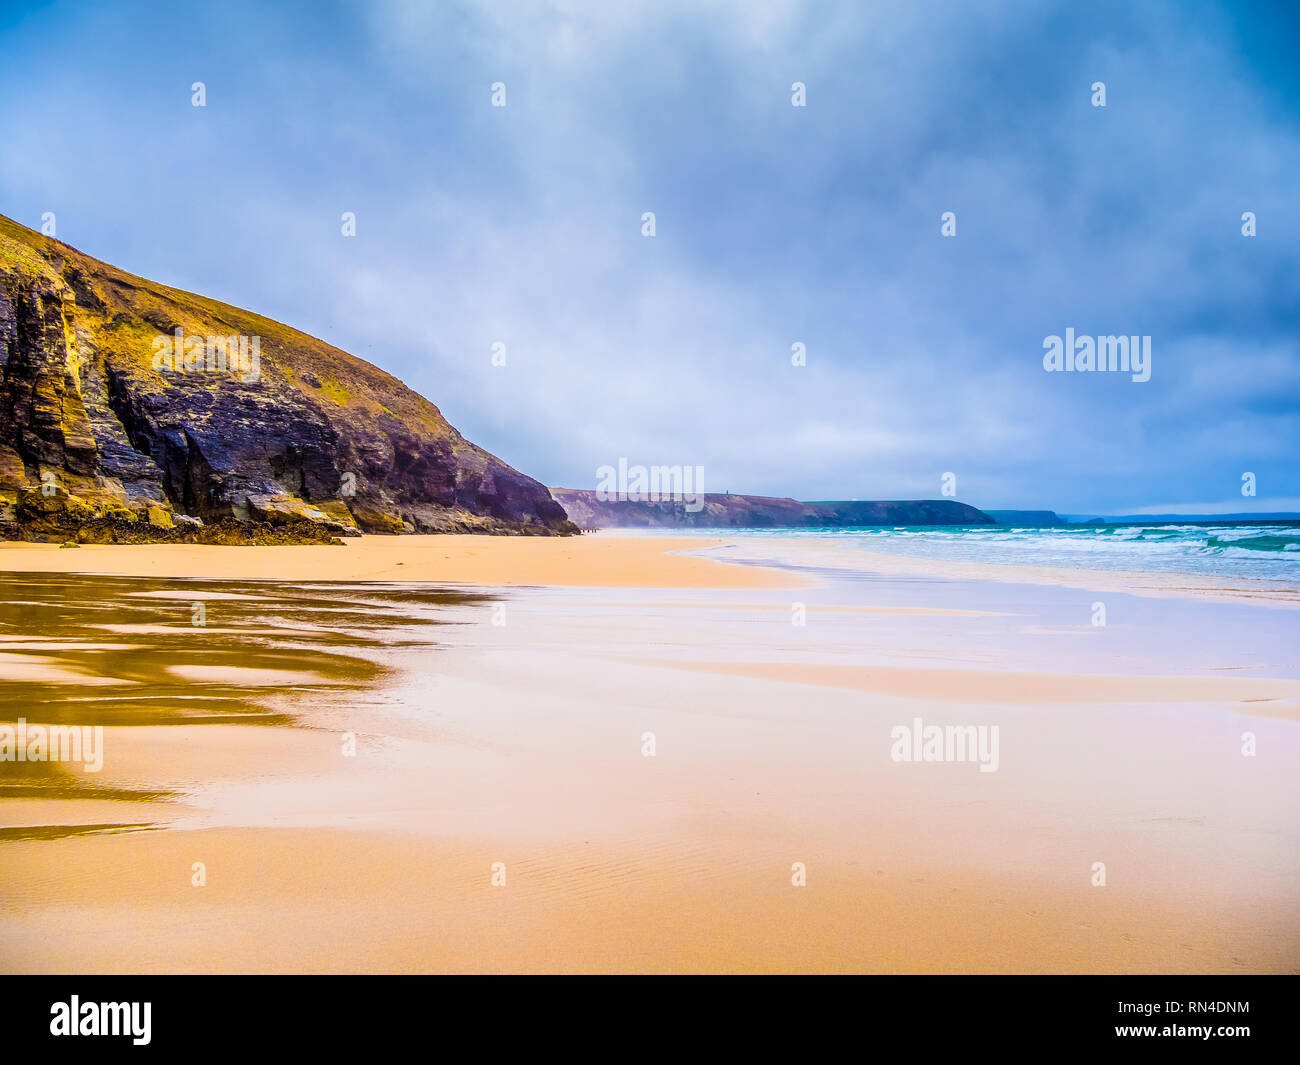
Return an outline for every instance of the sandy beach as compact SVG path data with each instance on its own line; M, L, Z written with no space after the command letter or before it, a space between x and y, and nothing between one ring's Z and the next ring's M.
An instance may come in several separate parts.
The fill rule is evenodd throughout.
M282 580L414 581L498 586L547 585L660 588L695 587L730 588L794 588L806 582L796 577L679 554L716 546L720 542L695 538L545 537L424 535L420 536L368 536L348 539L343 546L285 546L272 549L192 545L87 545L67 550L51 544L0 542L0 572L86 573L204 579Z
M993 574L866 562L858 579L832 568L737 565L728 539L595 536L578 538L366 537L339 547L82 547L0 544L3 722L103 727L103 769L50 762L0 762L0 968L8 972L1293 972L1300 968L1300 806L1294 790L1300 685L1290 613L1222 583L1212 595L1169 579L1154 597L1112 575ZM897 728L998 728L998 765L895 759ZM1087 620L1095 596L1105 597L1111 622L1100 630Z

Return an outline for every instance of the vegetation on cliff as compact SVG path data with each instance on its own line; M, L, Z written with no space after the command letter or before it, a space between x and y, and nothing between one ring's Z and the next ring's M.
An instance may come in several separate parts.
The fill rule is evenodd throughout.
M546 488L460 436L434 405L380 368L264 316L135 277L0 216L0 536L128 542L177 539L204 542L314 542L359 532L570 533L574 527Z

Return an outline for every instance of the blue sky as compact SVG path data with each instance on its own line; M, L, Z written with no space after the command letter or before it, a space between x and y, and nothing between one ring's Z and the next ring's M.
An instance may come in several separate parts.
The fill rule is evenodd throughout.
M703 465L706 489L815 498L937 498L943 473L955 473L958 498L982 507L1050 507L1068 513L1300 508L1300 82L1289 50L1300 37L1300 18L1286 4L973 2L644 2L428 3L378 0L353 4L35 3L5 6L0 17L0 212L34 227L52 210L61 240L132 272L262 312L371 360L432 399L464 434L546 484L594 488L597 467L618 462ZM1080 334L1152 336L1152 379L1044 372L1043 339L1070 327ZM340 235L341 212L356 212L357 236ZM940 236L942 212L956 212L957 236ZM192 82L206 83L207 107L191 107ZM1241 236L1242 212L1256 212L1258 235ZM793 82L807 84L807 107L791 107ZM1258 496L1241 498L1242 473L1255 473ZM507 107L491 107L492 83L505 82ZM1106 83L1107 107L1091 106L1093 82ZM641 236L642 212L656 213L656 236ZM807 366L791 366L792 343L806 344ZM506 366L491 365L495 342L505 343Z

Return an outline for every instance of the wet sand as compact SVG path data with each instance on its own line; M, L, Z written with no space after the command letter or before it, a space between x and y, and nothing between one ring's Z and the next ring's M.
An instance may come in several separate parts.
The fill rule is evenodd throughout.
M971 876L943 866L872 867L816 853L809 888L792 889L780 858L719 848L490 841L487 851L510 858L505 887L487 887L484 840L440 841L386 832L325 829L313 831L212 829L189 833L138 833L29 844L23 874L44 899L46 914L84 913L80 943L27 920L5 934L8 967L23 971L148 972L830 972L1131 972L1286 970L1294 965L1293 944L1272 938L1268 922L1242 908L1201 923L1195 911L1009 876ZM197 858L206 861L211 879L205 889L191 887L188 869ZM92 878L95 870L113 870L117 894L109 899Z
M321 579L248 579L275 552L348 548L192 549L252 553L238 579L191 580L182 554L165 576L81 576L27 571L0 576L4 720L104 726L104 765L96 774L62 763L0 763L0 968L7 972L840 971L883 972L1293 972L1300 968L1300 803L1296 796L1299 688L1290 615L1244 602L1153 599L1107 592L1112 625L1100 632L1085 623L1091 597L1060 587L880 574L864 582L719 564L644 572L668 550L703 544L594 537L570 542L574 559L604 542L638 544L631 569L579 565L553 586L527 587L546 566L515 546L484 565L518 564L514 586ZM942 725L998 725L1002 757L995 773L968 763L907 764L891 759L891 730L919 718ZM24 557L140 569L139 548L6 549ZM375 547L399 573L435 548L389 540Z
M1285 581L1102 569L1078 569L1056 566L992 563L926 558L870 550L823 540L768 537L756 540L736 540L724 544L713 556L738 561L798 559L796 570L803 567L858 570L898 578L918 577L973 581L999 581L1155 597L1244 602L1284 609L1300 610L1300 587Z

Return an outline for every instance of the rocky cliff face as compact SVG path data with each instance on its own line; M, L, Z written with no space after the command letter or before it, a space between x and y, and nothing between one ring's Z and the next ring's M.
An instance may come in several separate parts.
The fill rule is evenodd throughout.
M185 539L319 540L346 533L461 531L549 534L575 531L545 487L459 436L433 404L369 363L265 317L124 273L0 216L0 535L114 540Z
M572 520L581 528L650 527L752 528L775 527L823 527L992 524L992 519L974 507L953 500L800 502L790 498L713 494L706 494L699 509L691 510L684 501L599 500L595 491L554 488L551 495L563 505Z

